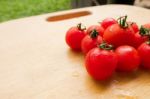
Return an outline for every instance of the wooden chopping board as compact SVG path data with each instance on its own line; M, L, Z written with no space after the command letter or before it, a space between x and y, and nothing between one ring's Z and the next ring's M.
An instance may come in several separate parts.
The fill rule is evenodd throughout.
M37 16L10 21L6 22L0 24L0 99L149 99L150 93L150 72L146 71L140 70L132 74L114 74L110 81L101 82L97 82L92 79L87 73L84 66L84 56L80 53L76 53L69 49L65 42L65 33L68 28L75 25L80 22L84 23L87 26L94 24L97 24L97 22L107 17L112 17L117 18L122 15L128 15L130 20L136 21L139 25L145 23L150 22L150 10L142 8L130 6L120 5L108 5L104 6L92 7L87 8L72 10L61 12L53 13ZM48 22L47 18L68 13L79 12L82 11L88 11L92 14L86 16L65 20Z

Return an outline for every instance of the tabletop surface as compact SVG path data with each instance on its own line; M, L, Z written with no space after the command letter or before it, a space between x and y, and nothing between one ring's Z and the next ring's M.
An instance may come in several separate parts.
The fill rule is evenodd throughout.
M76 53L69 49L65 42L65 34L68 28L75 25L80 22L87 26L94 24L98 24L98 22L107 17L111 17L116 18L123 15L128 15L130 20L136 21L140 25L145 23L150 22L150 10L142 8L130 6L120 5L108 5L104 6L90 7L86 8L59 12L19 19L6 22L0 24L0 99L149 99L150 93L150 72L146 71L140 70L134 73L126 75L121 73L121 75L116 73L109 81L101 82L94 81L87 73L84 66L84 55L81 53ZM85 16L66 20L56 21L47 21L47 17L55 16L67 13L77 12L80 11L88 11L92 14Z

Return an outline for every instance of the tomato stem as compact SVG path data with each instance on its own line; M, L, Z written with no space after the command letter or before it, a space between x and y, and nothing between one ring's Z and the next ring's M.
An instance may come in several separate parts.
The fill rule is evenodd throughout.
M103 42L103 43L99 45L99 48L107 50L112 50L113 49L113 45L111 45L105 42Z
M140 35L143 36L150 36L150 29L144 28L142 25L140 28Z
M98 35L99 34L96 29L95 29L91 31L90 36L92 38L96 38Z
M77 28L82 31L86 30L86 27L81 24L83 23L79 23L78 25L77 23Z
M124 16L123 16L119 18L118 17L118 22L121 27L123 28L127 28L128 27L127 20L127 15L126 15Z

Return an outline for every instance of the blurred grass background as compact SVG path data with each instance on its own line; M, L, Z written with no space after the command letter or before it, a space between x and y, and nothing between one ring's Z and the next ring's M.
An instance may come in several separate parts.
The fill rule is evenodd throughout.
M72 7L70 5L71 1L72 0L0 0L0 22L1 22L13 19L20 18L28 16L37 15L45 13L48 13L58 11L69 9Z

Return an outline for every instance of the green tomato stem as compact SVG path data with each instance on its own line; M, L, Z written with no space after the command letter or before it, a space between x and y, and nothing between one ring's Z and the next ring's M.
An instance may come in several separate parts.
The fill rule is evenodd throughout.
M91 31L90 36L92 38L96 38L99 34L96 29L95 29Z
M86 27L81 24L83 23L79 23L78 25L77 23L77 28L82 31L86 30Z
M99 45L99 48L106 50L112 50L113 48L113 46L108 44L104 42L103 43Z
M124 16L123 16L119 18L118 17L118 22L121 27L123 28L127 28L128 27L127 20L127 15L126 15Z
M141 25L139 34L142 36L148 36L149 38L150 34L150 29L146 28L145 28L142 26Z

